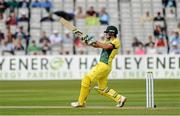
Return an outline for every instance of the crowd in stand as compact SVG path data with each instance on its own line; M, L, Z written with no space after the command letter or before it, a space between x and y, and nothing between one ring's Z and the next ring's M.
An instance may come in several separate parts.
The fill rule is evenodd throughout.
M153 17L148 10L145 14L145 15L142 16L140 20L142 24L148 23L149 22L153 22L154 26L154 31L153 35L149 35L146 42L144 43L141 41L136 37L134 37L132 45L133 49L133 54L141 55L148 54L168 54L166 53L173 54L180 54L180 23L170 32L167 31L167 26L166 21L171 20L175 20L177 19L176 8L176 1L174 0L162 0L163 7L162 12L163 10L163 13L159 12L157 12L157 16ZM131 54L129 50L127 50L127 54Z
M59 31L55 30L54 29L52 35L47 35L46 32L42 31L40 39L37 39L40 41L36 41L35 38L31 38L29 31L22 26L18 26L21 22L25 23L29 23L31 19L29 12L29 8L40 8L45 9L48 15L40 19L40 23L47 22L53 22L58 21L52 16L54 15L61 16L70 21L74 20L75 19L85 19L86 25L108 25L109 23L110 18L108 13L107 13L105 8L103 6L99 12L95 11L93 6L88 9L86 13L84 13L82 7L80 6L73 12L72 13L64 11L53 11L53 5L51 0L33 0L31 4L28 0L0 0L0 23L4 23L6 26L6 30L0 30L0 43L1 41L0 50L2 54L3 55L7 54L6 53L14 55L14 54L18 54L19 50L25 54L51 54L52 51L58 49L58 54L68 54L74 49L67 45L73 45L73 44L78 47L82 47L83 46L80 41L79 38L75 38L75 40L73 40L73 38L69 31L65 31L65 35L60 35ZM19 9L26 9L25 11L19 12L18 13ZM79 53L83 54L83 50Z
M81 6L78 6L74 12L68 12L59 10L57 11L53 11L53 5L51 0L35 0L31 3L27 0L0 0L0 23L6 23L6 31L0 29L0 43L1 41L0 47L2 55L7 53L13 55L19 52L23 52L25 54L52 54L50 53L58 48L58 54L70 54L73 48L69 47L69 45L74 45L77 47L82 47L83 45L78 38L73 39L73 37L69 31L65 31L65 35L60 35L58 31L55 29L51 35L47 35L45 31L42 31L39 41L32 39L27 29L23 29L25 27L17 25L22 22L29 24L31 18L27 11L19 12L18 13L18 9L25 8L27 9L32 8L41 8L45 9L48 15L42 18L39 22L43 23L44 22L53 22L58 21L52 16L54 15L61 16L70 21L77 19L84 19L87 26L94 25L109 25L110 17L105 7L100 8L100 10L96 11L93 6L89 7L85 13ZM167 53L174 54L180 54L180 22L177 26L177 28L170 33L167 33L167 29L166 20L176 18L177 15L176 10L176 4L175 0L162 0L163 8L163 12L158 12L156 17L151 16L150 12L148 11L142 16L140 20L142 24L149 22L154 22L154 35L149 35L146 43L141 42L137 37L134 37L132 45L133 49L133 54L141 55L146 54L163 54ZM131 51L127 51L126 55L127 54L131 54ZM83 50L79 53L83 54Z

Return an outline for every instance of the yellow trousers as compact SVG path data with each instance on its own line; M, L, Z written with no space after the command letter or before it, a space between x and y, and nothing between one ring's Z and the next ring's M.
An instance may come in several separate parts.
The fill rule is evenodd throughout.
M81 84L81 88L79 97L78 101L82 106L85 103L90 91L91 86L95 84L96 82L98 85L98 92L102 95L107 97L117 102L119 102L120 97L122 96L117 93L117 92L112 89L107 88L107 82L108 76L111 71L111 67L108 65L102 62L100 62L94 67L93 67L91 71L87 74L86 74L82 80Z

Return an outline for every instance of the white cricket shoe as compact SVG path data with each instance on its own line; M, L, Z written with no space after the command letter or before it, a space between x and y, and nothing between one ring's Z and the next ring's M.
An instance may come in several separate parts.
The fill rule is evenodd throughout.
M75 108L80 107L85 107L85 104L81 105L80 106L79 102L73 102L72 101L71 106Z
M116 107L123 107L127 99L125 96L121 96L119 103L119 104L116 105Z

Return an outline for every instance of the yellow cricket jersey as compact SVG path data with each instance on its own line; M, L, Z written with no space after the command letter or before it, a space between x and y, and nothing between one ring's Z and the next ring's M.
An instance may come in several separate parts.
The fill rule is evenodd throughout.
M110 66L111 66L113 58L117 55L120 47L120 40L117 38L113 39L107 39L103 42L105 43L114 45L113 46L113 49L109 50L107 50L103 49L101 53L100 60L100 62L102 62L109 65Z

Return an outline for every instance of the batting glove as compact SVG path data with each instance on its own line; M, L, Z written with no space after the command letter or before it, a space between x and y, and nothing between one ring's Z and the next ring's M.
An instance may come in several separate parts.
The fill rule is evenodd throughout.
M73 32L75 35L82 36L82 34L83 34L80 30L77 29L73 30Z
M85 39L85 43L88 45L94 45L92 44L96 43L95 37L93 36L87 36Z

